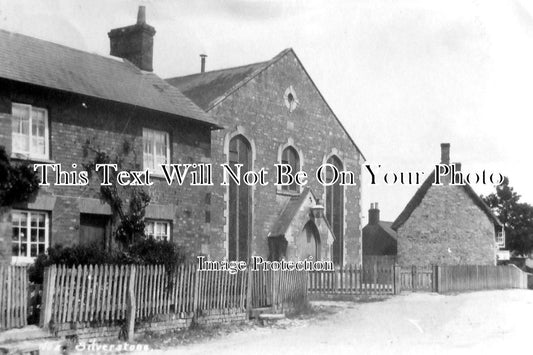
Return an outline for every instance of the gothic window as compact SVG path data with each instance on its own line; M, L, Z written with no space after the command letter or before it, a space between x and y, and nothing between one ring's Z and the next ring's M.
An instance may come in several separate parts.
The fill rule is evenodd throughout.
M246 184L242 183L238 185L230 178L228 207L229 211L228 232L228 257L230 261L237 260L247 261L250 252L251 228L252 217L251 212L252 204L251 187ZM237 169L236 164L242 164L241 171L241 180L243 174L252 169L252 153L251 146L247 139L242 134L231 139L229 146L229 164L236 175Z
M332 229L335 239L332 248L333 248L332 252L333 262L338 265L343 265L343 237L344 228L343 224L344 220L344 200L343 202L344 194L343 187L338 180L336 183L330 186L326 186L326 196L325 207L326 217ZM343 170L343 167L342 163L338 157L333 156L328 159L327 163L332 164L339 172ZM326 181L332 181L333 177L333 173L332 169L327 169Z
M300 170L300 159L298 153L294 147L290 146L283 150L282 155L281 164L288 164L291 168L291 174L293 175ZM294 181L291 185L284 185L281 187L283 191L290 191L297 192L299 191L298 186Z

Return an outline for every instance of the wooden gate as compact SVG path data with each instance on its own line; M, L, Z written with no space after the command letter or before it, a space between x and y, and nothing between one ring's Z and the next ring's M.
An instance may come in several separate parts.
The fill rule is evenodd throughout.
M432 266L426 266L422 267L418 266L413 266L409 268L401 268L400 275L400 283L402 291L421 292L434 292L434 274Z

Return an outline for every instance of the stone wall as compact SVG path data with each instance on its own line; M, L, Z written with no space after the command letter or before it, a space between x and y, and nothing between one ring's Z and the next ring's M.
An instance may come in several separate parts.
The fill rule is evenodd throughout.
M55 330L55 334L61 338L75 338L80 342L93 340L96 341L108 341L112 342L118 340L121 335L122 325L116 322L103 324L79 323L68 323L59 325ZM160 334L185 329L190 327L193 321L193 316L178 317L175 315L163 315L154 320L141 322L135 326L135 334L138 335L151 332ZM196 318L195 323L200 325L209 326L220 324L239 323L248 320L247 313L239 310L225 310L223 311L206 313Z
M471 199L462 187L449 185L442 186L431 186L419 205L404 224L398 228L398 261L402 266L439 264L444 265L468 264L477 265L496 265L496 252L494 227L491 220Z
M252 143L254 157L253 166L256 171L264 168L268 171L267 180L271 182L266 186L257 186L253 187L252 231L252 254L268 257L267 237L289 196L276 188L273 183L274 164L279 163L278 153L280 148L291 142L301 155L302 169L309 174L309 186L323 205L325 198L325 187L316 181L315 176L316 170L333 154L338 156L344 164L344 169L355 172L357 186L345 186L344 191L344 244L345 263L361 263L361 195L360 182L362 157L325 102L293 53L290 51L284 56L217 105L210 112L225 129L213 132L212 139L213 163L217 165L229 161L225 149L230 136L238 133L243 135ZM210 255L217 260L227 256L227 187L218 185L222 178L222 173L219 168L214 174L215 184L212 202L214 211L224 211L224 213L212 213ZM298 107L291 113L285 105L284 98L285 89L293 87L299 102ZM343 119L356 119L348 116Z

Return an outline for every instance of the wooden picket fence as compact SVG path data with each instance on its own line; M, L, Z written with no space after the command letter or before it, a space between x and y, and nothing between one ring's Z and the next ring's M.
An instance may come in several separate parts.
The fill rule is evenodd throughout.
M395 293L395 288L394 267L381 267L375 265L371 268L364 268L353 266L349 266L331 271L313 271L309 272L308 290L310 294L322 294L326 295L331 294L366 295L390 295Z
M489 265L456 265L452 266L440 266L436 267L437 277L437 291L441 293L497 289L521 288L523 289L527 288L527 274L514 265L497 266Z
M245 311L247 307L246 301L247 299L247 279L249 274L245 272L239 272L232 274L227 271L200 271L197 273L199 285L197 293L198 295L198 304L196 308L202 311L203 315L214 311L236 309Z
M22 327L27 325L28 287L28 283L27 268L22 266L0 265L0 330L5 330L18 327Z
M307 294L307 273L295 271L248 271L232 273L225 271L199 271L196 264L180 265L173 273L167 273L163 265L88 265L72 267L54 265L45 269L40 322L41 326L46 326L52 321L57 325L71 323L94 323L98 324L123 320L132 325L136 320L143 321L159 315L172 315L177 318L187 318L214 313L249 312L251 308L263 306L281 309L299 303L305 302Z
M307 272L294 270L290 271L259 270L252 273L251 292L252 308L272 307L275 309L281 309L303 303L307 300L307 285L308 277Z
M196 312L207 313L214 310L246 310L246 297L247 273L241 272L233 275L226 271L198 271L195 264L180 265L174 273L167 273L163 265L87 265L74 267L52 266L46 269L41 317L41 326L53 320L57 324L75 322L107 322L127 319L128 308L128 290L132 288L135 300L135 318L141 320L163 314L176 314L180 317L190 317Z

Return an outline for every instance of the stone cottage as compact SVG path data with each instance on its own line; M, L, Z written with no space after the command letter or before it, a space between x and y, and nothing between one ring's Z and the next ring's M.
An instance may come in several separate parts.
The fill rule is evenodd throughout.
M462 185L450 185L450 175L444 177L442 185L434 185L434 175L438 172L433 171L424 182L391 226L397 232L398 250L398 263L405 266L416 265L446 264L451 265L462 264L485 265L495 265L497 249L503 244L502 224L490 209L468 184ZM441 164L450 165L450 147L449 143L442 143L441 148ZM455 163L455 171L460 171L461 167L459 163Z
M63 170L79 171L89 158L84 147L88 144L95 149L101 149L112 156L123 154L139 170L147 169L159 173L157 164L181 162L210 162L211 150L211 132L219 126L201 109L175 88L152 72L153 40L155 29L146 23L144 8L140 8L137 24L113 30L109 34L112 58L88 53L31 37L0 30L0 144L6 148L15 164L19 162L61 164ZM4 260L21 263L30 262L51 245L60 244L67 246L82 243L99 243L103 248L110 245L110 226L111 208L99 200L99 181L92 181L88 186L43 186L33 201L15 206L3 216L4 225L1 246ZM169 186L159 176L147 190L151 197L151 203L146 212L147 233L161 239L170 239L191 251L199 252L209 240L210 191L204 187L192 186Z
M272 182L265 186L221 185L216 183L224 178L221 171L217 174L211 201L214 213L212 217L209 254L213 258L245 259L251 255L260 255L274 259L284 258L293 259L309 257L332 260L338 265L361 263L361 167L364 161L364 156L332 110L292 49L286 49L268 61L233 68L204 72L206 56L202 56L202 72L182 77L171 78L167 80L213 117L223 130L214 131L211 138L213 164L242 164L245 169L266 169L270 176L274 176L274 164L281 163L289 164L293 171L306 171L310 179L305 187L294 184L276 187ZM354 185L344 186L339 181L329 186L320 183L315 177L318 168L327 163L339 170L352 172ZM323 174L332 174L333 168Z

